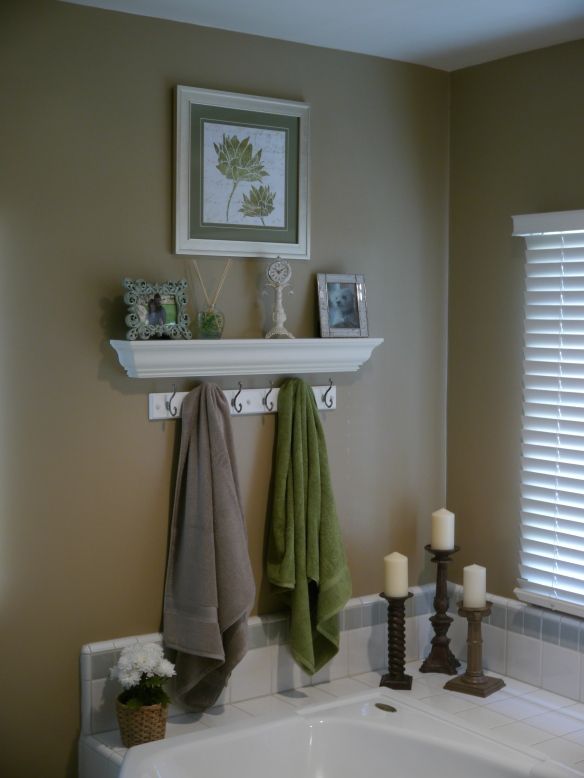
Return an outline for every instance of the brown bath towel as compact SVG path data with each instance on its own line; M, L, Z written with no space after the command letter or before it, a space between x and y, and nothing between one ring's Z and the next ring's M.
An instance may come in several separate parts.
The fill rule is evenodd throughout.
M185 707L200 710L213 705L221 693L233 669L244 656L247 648L247 618L254 601L255 589L248 551L246 531L238 484L228 403L218 386L203 383L188 394L182 405L182 428L165 589L163 632L165 645L177 650L175 695Z

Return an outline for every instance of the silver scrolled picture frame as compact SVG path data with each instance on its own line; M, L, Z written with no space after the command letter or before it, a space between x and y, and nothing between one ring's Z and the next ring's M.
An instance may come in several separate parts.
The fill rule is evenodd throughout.
M123 284L125 289L124 300L129 309L124 321L129 328L126 335L126 340L171 339L192 339L189 328L190 318L186 310L188 303L187 291L188 285L187 280L169 281L153 283L140 279L136 280L125 278Z

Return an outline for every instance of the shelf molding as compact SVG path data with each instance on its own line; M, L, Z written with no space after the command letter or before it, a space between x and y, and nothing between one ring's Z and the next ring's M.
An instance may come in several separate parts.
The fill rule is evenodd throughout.
M311 339L284 339L161 340L143 341L111 340L110 345L115 349L120 363L130 378L178 378L215 376L286 375L347 372L355 372L370 359L373 350L383 342L383 338L315 338Z

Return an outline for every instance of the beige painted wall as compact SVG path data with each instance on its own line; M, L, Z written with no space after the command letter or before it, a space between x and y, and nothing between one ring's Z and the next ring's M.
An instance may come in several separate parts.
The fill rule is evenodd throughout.
M395 548L411 556L411 583L423 576L430 512L443 502L445 485L445 364L448 120L448 77L443 73L403 64L46 1L0 5L0 244L4 313L1 334L2 512L0 516L1 691L11 710L2 709L0 772L15 778L74 776L78 724L78 653L83 643L156 630L160 620L176 424L147 422L147 392L169 390L173 381L139 381L126 378L107 342L124 332L121 280L124 276L162 280L186 275L185 261L171 255L172 141L172 89L178 83L305 101L312 107L312 262L294 264L294 296L286 299L289 327L300 337L317 335L315 272L364 272L368 285L371 334L386 338L370 363L356 375L338 377L338 410L324 418L338 508L356 595L379 591L383 586L382 556ZM261 613L276 608L263 581L262 554L274 419L248 417L233 422ZM262 262L237 261L220 302L227 315L226 337L259 337L267 326L271 297L261 297ZM202 271L212 287L223 263L205 258Z
M518 570L523 276L523 240L511 237L513 214L576 209L583 207L584 197L584 102L581 98L581 77L584 70L584 40L456 72L452 76L451 163L451 242L449 315L448 430L448 506L457 513L457 540L462 547L455 570L459 576L461 565L476 562L486 565L488 590L507 597L512 593Z

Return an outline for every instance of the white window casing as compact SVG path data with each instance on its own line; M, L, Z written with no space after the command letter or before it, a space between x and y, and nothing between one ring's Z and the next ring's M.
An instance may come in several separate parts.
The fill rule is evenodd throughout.
M584 616L584 210L565 212L513 216L514 235L524 237L526 246L521 494L521 537L520 576L515 594L520 600L574 615Z

